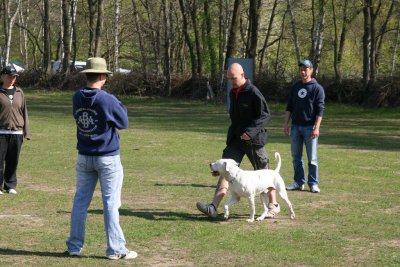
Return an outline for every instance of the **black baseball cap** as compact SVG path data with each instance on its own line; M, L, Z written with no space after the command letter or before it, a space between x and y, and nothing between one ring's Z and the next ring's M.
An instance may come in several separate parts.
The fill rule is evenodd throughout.
M11 66L7 66L5 67L1 70L0 74L6 74L10 76L19 76L19 75L16 69L14 68L16 67Z

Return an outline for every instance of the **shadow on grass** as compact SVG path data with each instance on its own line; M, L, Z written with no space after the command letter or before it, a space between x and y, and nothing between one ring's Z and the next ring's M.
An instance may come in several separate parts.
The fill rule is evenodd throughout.
M129 209L119 209L120 216L132 216L148 220L161 221L178 221L182 220L195 221L202 221L219 222L219 219L212 219L202 214L193 214L182 212L162 210L157 210L143 209L134 211ZM96 209L94 210L88 210L88 213L93 214L103 214L103 209Z
M18 250L12 249L6 249L0 248L0 255L17 255L34 256L49 257L68 258L72 258L68 253L67 251L59 252L39 251ZM103 259L107 259L106 257L96 256L81 256L73 258L84 258Z
M214 186L201 184L192 184L170 183L172 184L166 183L156 183L153 185L162 187L160 186L181 187L187 187L204 188L215 188L215 184Z

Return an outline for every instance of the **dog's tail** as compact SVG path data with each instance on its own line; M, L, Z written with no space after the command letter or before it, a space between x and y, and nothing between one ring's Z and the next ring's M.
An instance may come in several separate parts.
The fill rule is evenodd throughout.
M279 153L280 152L275 152L275 160L278 160L277 166L275 170L275 171L279 173L281 166L281 157Z

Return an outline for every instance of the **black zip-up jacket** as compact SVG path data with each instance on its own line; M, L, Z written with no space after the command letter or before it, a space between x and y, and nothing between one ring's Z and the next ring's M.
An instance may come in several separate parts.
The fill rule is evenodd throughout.
M270 121L271 117L270 110L264 97L257 87L252 84L249 80L247 80L245 86L239 94L237 99L232 89L230 92L230 107L229 111L231 122L231 124L228 130L226 144L230 145L235 139L241 141L240 137L243 133L247 133L251 138L251 144L257 147L263 147L267 142L267 131L265 128L266 124Z

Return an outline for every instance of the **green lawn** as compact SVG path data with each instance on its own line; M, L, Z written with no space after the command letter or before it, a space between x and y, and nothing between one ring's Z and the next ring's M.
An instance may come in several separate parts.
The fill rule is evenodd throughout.
M171 99L150 99L120 98L129 110L130 128L121 132L121 155L125 173L120 220L129 248L138 252L139 256L136 260L111 262L105 258L106 243L103 222L101 197L98 188L89 211L85 246L82 258L71 258L65 255L65 241L69 233L69 218L75 187L76 132L71 109L72 92L60 93L33 92L26 89L31 126L32 139L23 143L18 174L18 195L0 195L0 265L41 266L298 266L400 266L400 109L384 109L374 110L328 103L319 141L320 181L321 194L297 191L288 193L296 214L296 220L290 220L288 209L280 198L282 212L274 219L251 223L245 221L248 215L248 204L245 199L231 208L231 220L223 221L222 216L216 220L210 220L198 212L194 204L198 201L211 201L216 179L210 175L208 164L220 157L224 147L229 118L224 104L206 104L202 102ZM279 151L282 157L281 173L287 184L292 182L292 170L289 139L282 134L284 103L269 103L273 118L268 128L270 138L266 148L271 158L275 151ZM257 215L263 210L258 198L256 204ZM251 169L247 159L241 164L244 169ZM272 159L272 169L276 165Z

